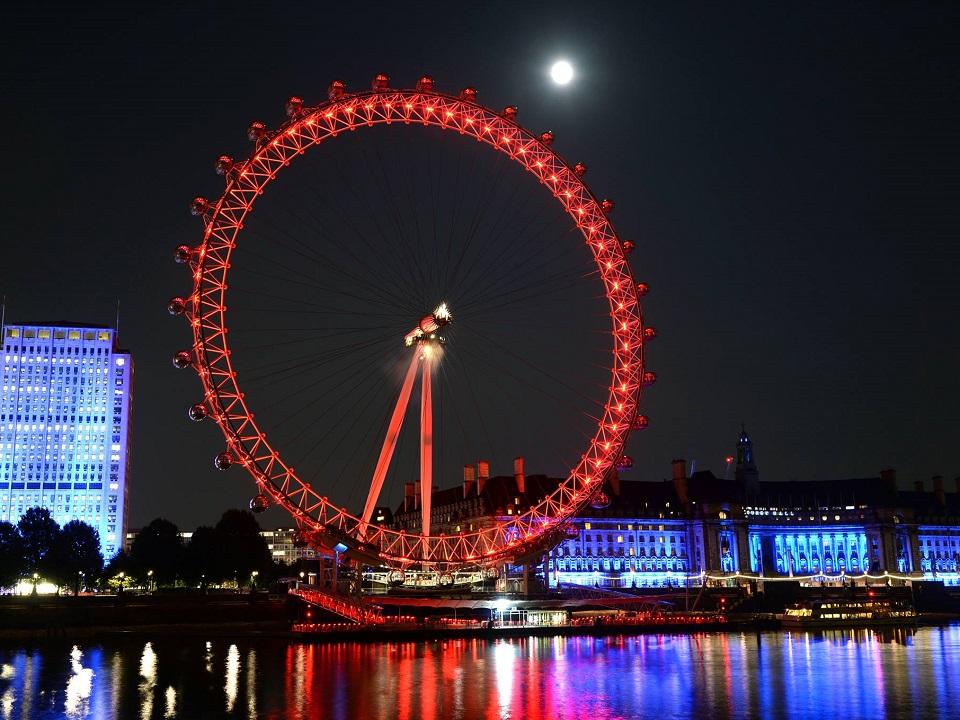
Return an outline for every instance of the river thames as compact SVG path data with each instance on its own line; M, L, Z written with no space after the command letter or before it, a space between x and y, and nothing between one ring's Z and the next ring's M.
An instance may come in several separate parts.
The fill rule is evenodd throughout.
M619 718L950 718L960 714L960 625L915 630L628 636L410 642L374 644L352 643L310 644L277 640L163 638L101 642L3 643L0 648L0 719L93 718L104 720L136 718L336 718L393 719L490 718L600 720Z

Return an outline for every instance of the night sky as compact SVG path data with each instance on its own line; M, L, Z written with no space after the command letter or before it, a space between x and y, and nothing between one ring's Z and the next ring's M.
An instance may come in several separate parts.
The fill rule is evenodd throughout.
M289 94L317 103L335 76L363 89L377 71L389 73L394 87L409 87L426 72L447 92L474 85L489 108L518 104L522 125L556 133L555 149L571 162L586 161L593 190L618 202L613 219L621 235L635 240L634 273L651 286L644 313L660 334L647 357L660 379L642 401L652 426L629 441L635 480L668 477L670 459L683 456L720 474L743 421L754 439L762 478L776 480L874 476L883 467L896 467L902 485L937 474L960 475L955 402L960 398L960 287L960 60L957 48L960 14L954 3L633 3L401 5L192 4L180 10L100 4L5 8L1 31L4 158L0 282L10 322L59 319L112 324L119 298L121 342L136 356L136 386L130 527L162 514L186 528L215 521L224 508L247 503L252 484L238 473L217 473L210 462L223 443L213 424L191 425L184 412L199 396L198 380L171 368L170 355L190 341L183 322L166 315L166 299L190 291L185 271L171 260L175 245L199 243L202 227L186 210L193 195L215 197L223 185L211 170L217 155L248 153L244 129L253 118L277 125ZM574 353L552 355L553 370L575 385L592 373ZM573 62L578 77L564 89L550 84L546 68L560 56ZM511 437L498 437L504 457L491 458L494 472L510 472Z

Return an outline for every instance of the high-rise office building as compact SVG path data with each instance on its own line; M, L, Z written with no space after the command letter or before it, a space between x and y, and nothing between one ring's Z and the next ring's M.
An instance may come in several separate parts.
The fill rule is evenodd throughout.
M102 552L107 560L122 548L126 528L129 471L133 368L130 353L119 349L114 328L66 323L3 325L2 384L0 388L0 519L16 523L27 509L38 506L47 508L60 525L77 518L99 529Z

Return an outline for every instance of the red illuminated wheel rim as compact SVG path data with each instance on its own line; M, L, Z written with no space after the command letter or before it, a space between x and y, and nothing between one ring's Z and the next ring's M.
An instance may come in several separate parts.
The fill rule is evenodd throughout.
M193 349L176 357L175 363L193 365L202 381L204 396L190 411L196 420L209 415L225 436L224 463L241 466L254 478L260 494L289 512L311 544L330 547L340 542L352 555L367 562L402 568L418 565L452 569L495 564L528 556L562 535L566 521L588 504L620 461L631 428L645 426L645 419L637 414L641 386L653 376L644 373L644 330L638 289L625 255L633 245L621 241L606 215L611 206L600 203L582 180L582 167L570 167L551 149L551 134L536 135L521 127L510 112L498 113L478 105L470 92L455 97L423 88L413 91L384 89L381 81L375 90L348 95L331 85L331 100L310 108L296 102L288 105L289 120L272 134L258 124L251 125L251 138L258 141L249 159L235 163L223 157L219 168L226 177L226 189L216 201L195 200L193 210L205 220L204 240L197 248L178 248L178 258L190 264L193 280L192 294L171 311L186 314L192 328ZM448 136L476 140L510 158L538 180L573 220L592 253L609 307L612 351L608 393L594 433L577 464L553 492L525 512L474 531L447 535L420 535L364 523L360 516L334 503L307 483L284 459L282 448L272 446L246 401L232 363L228 332L228 277L235 248L243 242L243 225L265 187L302 154L342 132L393 124L441 128Z

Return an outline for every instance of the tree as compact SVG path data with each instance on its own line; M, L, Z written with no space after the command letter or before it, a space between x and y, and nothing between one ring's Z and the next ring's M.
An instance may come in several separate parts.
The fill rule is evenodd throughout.
M103 569L103 558L100 552L100 542L98 530L80 520L74 520L65 524L61 529L50 555L51 559L50 565L51 579L61 586L73 585L75 594L79 593L82 582L93 582Z
M220 548L221 570L222 576L236 580L239 586L245 584L251 579L252 572L267 573L272 567L272 558L265 539L260 534L260 527L254 516L249 511L233 509L225 512L214 529L217 536L217 544Z
M22 539L16 526L3 520L0 524L0 588L9 588L15 586L20 579L25 575L27 566L24 554Z
M143 581L147 580L149 571L157 584L174 584L183 558L183 546L178 527L167 519L157 518L138 533L131 547L130 555L136 575Z
M27 510L21 517L17 525L22 540L23 554L26 566L25 570L27 574L35 574L45 575L49 569L48 565L50 552L56 541L60 530L59 526L50 515L49 510L39 507L35 507Z
M121 549L108 563L103 572L103 577L108 588L121 592L123 588L132 586L135 567L128 553Z
M183 568L183 577L187 580L200 584L204 589L209 583L223 581L223 564L221 560L221 548L219 542L220 535L210 526L201 526L194 531L185 550Z

